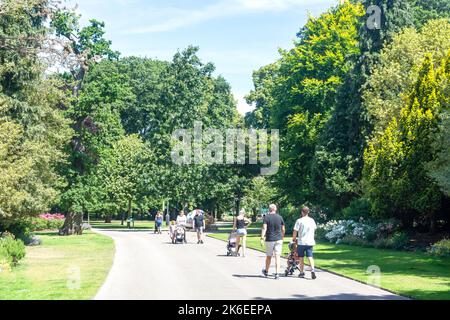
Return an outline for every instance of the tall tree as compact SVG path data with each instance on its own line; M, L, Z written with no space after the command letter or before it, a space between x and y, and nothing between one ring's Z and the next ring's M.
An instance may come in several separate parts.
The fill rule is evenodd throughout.
M373 69L371 75L364 88L362 95L364 107L367 111L374 128L372 135L376 135L384 131L392 118L399 116L404 103L404 98L403 93L409 91L417 79L418 67L427 53L431 53L433 57L433 61L440 63L450 49L450 20L446 19L430 20L418 31L413 28L407 28L394 36L392 42L385 46L381 52L380 57L380 61Z
M372 204L372 210L375 215L382 216L397 216L410 225L414 218L421 217L428 219L431 231L435 231L435 216L442 203L442 195L437 184L429 178L425 169L426 164L435 159L438 151L435 144L437 137L439 116L445 103L448 99L443 92L442 82L448 82L449 73L446 69L450 55L447 60L439 70L435 71L431 55L427 55L420 69L418 78L399 117L392 120L382 136L369 144L368 148L365 153L365 167L364 171L366 195Z
M372 69L379 61L379 53L385 43L390 41L395 34L404 28L414 25L410 1L406 0L393 1L389 0L365 0L361 2L366 9L375 4L381 11L381 25L369 27L366 22L369 16L361 17L358 39L361 54L355 58L353 68L348 72L343 80L343 84L339 89L333 114L322 135L320 145L317 149L313 167L313 192L321 195L319 202L328 206L336 211L348 206L351 200L360 195L362 191L360 183L363 161L363 153L366 145L366 141L372 130L372 125L362 102L361 91L366 83Z
M43 75L46 68L39 56L44 51L43 43L50 33L46 26L51 8L50 1L27 0L15 1L7 1L0 2L0 133L1 137L0 148L0 224L7 225L15 222L21 218L34 215L48 209L56 200L64 181L56 170L65 160L64 149L71 134L68 121L59 107L65 99L55 87L61 84Z
M280 170L278 175L277 184L287 197L289 201L300 203L316 199L316 194L311 189L311 173L314 154L319 137L332 112L336 93L351 67L348 61L359 54L357 35L359 19L364 13L362 6L358 4L345 3L316 18L310 17L307 23L297 35L298 40L294 49L283 53L282 57L278 63L280 67L275 78L270 75L269 79L276 78L272 91L273 101L270 110L272 127L280 130L281 137L280 158Z

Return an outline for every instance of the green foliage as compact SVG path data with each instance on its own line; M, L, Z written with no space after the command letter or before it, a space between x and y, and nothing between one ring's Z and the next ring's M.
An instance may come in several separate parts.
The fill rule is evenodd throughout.
M394 249L399 250L404 249L408 246L409 242L409 238L407 234L403 232L397 232L393 234L390 240L391 247Z
M427 251L430 255L438 256L443 257L449 257L450 255L450 239L444 239L437 242L428 248Z
M362 94L365 106L371 118L374 126L373 135L379 135L384 131L393 117L399 117L405 98L404 93L409 91L414 84L417 78L420 66L426 54L431 53L437 68L450 49L450 20L446 19L428 21L419 31L413 28L404 29L401 33L395 35L391 43L384 47L380 54L379 63L374 68Z
M293 49L282 53L281 59L275 64L267 66L255 74L255 91L249 95L248 100L256 102L257 108L253 116L247 116L247 122L252 117L262 125L266 125L268 112L270 112L270 124L275 128L279 129L281 134L280 149L280 169L277 179L277 185L286 196L287 200L296 203L315 200L317 195L311 191L311 167L315 149L320 135L330 116L336 92L342 83L342 79L351 67L347 62L350 58L359 54L357 35L359 18L364 14L363 6L347 3L330 10L317 18L311 17L297 35L298 39Z
M393 119L383 135L371 142L365 154L365 167L364 171L366 193L372 204L372 212L379 217L388 217L396 214L406 221L411 221L411 217L405 215L414 211L416 214L433 213L439 209L442 196L437 186L427 175L424 166L436 157L436 151L433 145L436 135L439 113L442 107L444 96L441 91L440 81L445 81L448 76L443 67L436 71L434 69L432 58L429 54L425 59L420 69L418 78L401 112L399 120Z
M333 112L320 138L312 167L312 190L319 195L318 201L335 211L339 211L349 205L350 201L362 195L360 182L363 165L363 153L366 142L366 138L370 133L372 125L370 122L361 100L361 91L370 75L371 68L378 63L380 50L392 37L396 33L406 26L411 26L412 16L409 1L405 0L394 1L382 0L365 0L361 2L365 9L372 5L377 5L382 11L381 24L378 29L370 29L366 27L367 16L361 17L357 36L360 54L351 58L351 68L345 75L336 95Z
M0 237L0 260L6 260L9 264L14 265L18 264L19 261L24 258L26 253L24 243L20 240L16 240L12 235L8 235Z
M71 135L70 124L59 107L64 101L64 97L57 88L60 83L44 75L45 68L39 57L43 41L48 34L45 24L49 15L48 4L41 1L3 1L0 5L1 16L0 21L0 42L2 47L0 51L0 191L0 223L6 226L16 220L43 212L56 202L58 193L64 182L57 169L65 160L64 150Z
M31 231L35 231L52 230L57 230L63 226L64 220L58 219L53 219L33 218L31 222Z
M352 220L353 219L366 218L370 217L371 204L370 203L367 199L363 198L360 198L353 200L348 207L342 210L341 214L343 218L348 220L348 219Z
M267 208L271 202L273 202L276 195L276 189L270 185L273 183L268 179L264 177L260 176L252 179L250 186L246 188L244 192L246 194L242 200L242 207L257 211L263 208Z
M279 210L279 214L283 217L285 223L286 233L289 234L293 232L293 229L295 225L295 222L301 217L301 213L299 209L292 207L286 207L288 208L283 208Z
M450 3L446 0L412 0L413 4L415 23L416 27L420 27L427 23L427 21L434 19L442 18L443 17L450 18Z
M369 240L362 239L359 237L352 235L348 235L344 237L343 237L340 242L342 244L344 244L356 246L370 247L371 245L369 241Z

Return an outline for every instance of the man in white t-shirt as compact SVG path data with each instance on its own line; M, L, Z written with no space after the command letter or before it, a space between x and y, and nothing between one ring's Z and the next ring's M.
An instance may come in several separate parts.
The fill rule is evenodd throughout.
M310 210L308 207L302 207L302 218L298 219L295 224L294 228L293 237L293 242L297 241L298 247L298 255L300 259L300 273L299 277L304 277L304 258L306 254L310 263L311 269L311 275L312 279L316 279L315 269L313 255L313 248L316 243L314 238L317 227L315 221L309 216Z

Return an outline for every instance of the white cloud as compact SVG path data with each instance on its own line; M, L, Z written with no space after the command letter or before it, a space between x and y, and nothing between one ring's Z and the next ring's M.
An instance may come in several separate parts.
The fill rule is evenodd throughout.
M168 8L149 8L147 11L149 15L148 20L151 21L155 18L163 18L162 20L153 24L144 27L128 30L124 33L131 34L136 34L162 32L174 30L193 25L214 19L257 12L278 11L285 11L311 4L311 0L220 0L214 4L198 9L181 9L172 7ZM314 0L314 5L324 4L328 4L331 0Z

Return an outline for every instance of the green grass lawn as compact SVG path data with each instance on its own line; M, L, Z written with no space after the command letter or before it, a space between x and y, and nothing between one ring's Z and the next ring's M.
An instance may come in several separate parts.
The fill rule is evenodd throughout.
M102 229L107 229L111 230L116 229L127 229L127 224L125 220L124 225L121 225L121 221L119 220L114 220L110 223L106 223L103 221L91 221L90 223L93 228ZM146 220L144 221L135 221L134 225L134 229L140 230L144 230L149 229L154 230L155 221L150 221ZM163 230L165 227L165 221L163 224Z
M322 242L315 247L315 258L317 267L363 282L367 281L366 269L370 266L375 265L380 267L381 273L381 287L401 295L417 299L450 299L450 258L433 257L421 252L409 252L360 247L358 246L338 245ZM264 251L260 244L260 225L254 224L249 230L247 246L257 250ZM218 233L210 235L225 242L232 227L220 228ZM287 244L291 241L291 237L285 237L283 252L286 256L288 252Z
M90 232L86 232L81 236L62 237L52 232L42 232L37 234L43 241L42 246L28 247L26 257L10 272L0 273L0 300L84 300L93 298L105 280L113 261L114 251L114 244L111 238Z

